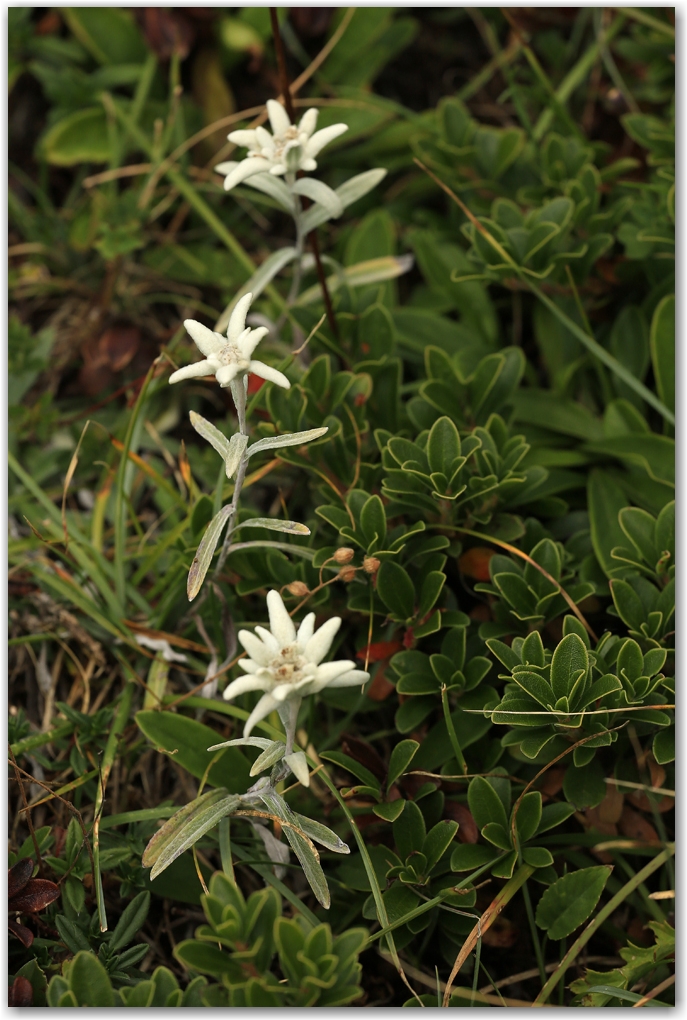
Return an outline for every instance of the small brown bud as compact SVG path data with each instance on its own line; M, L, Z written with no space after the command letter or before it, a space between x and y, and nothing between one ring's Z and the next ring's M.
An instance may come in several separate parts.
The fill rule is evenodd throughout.
M334 561L338 564L349 564L355 555L354 549L347 547L341 547L336 550L333 556Z
M363 568L366 573L371 574L376 574L381 564L378 558L371 556L366 556L363 561Z
M341 568L338 574L338 578L344 582L348 582L352 581L355 577L356 573L356 568L349 565Z
M300 597L304 596L310 593L309 589L304 582L297 580L286 585L286 590L292 595Z

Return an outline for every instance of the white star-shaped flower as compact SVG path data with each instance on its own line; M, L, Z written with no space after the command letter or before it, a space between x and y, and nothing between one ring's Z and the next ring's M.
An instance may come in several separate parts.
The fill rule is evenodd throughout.
M266 599L270 622L270 630L260 627L255 627L255 633L244 630L239 632L238 639L251 657L240 659L238 665L248 674L229 684L223 695L225 700L231 700L246 692L258 690L265 692L245 724L244 736L248 736L257 723L288 701L316 693L327 687L340 687L361 685L369 679L369 673L356 669L353 661L345 660L323 663L341 623L341 618L333 617L314 632L315 613L306 615L297 632L278 591L270 591Z
M184 326L206 359L173 372L168 382L173 383L188 379L215 375L221 387L227 387L235 379L249 372L285 388L290 388L290 382L283 373L251 357L257 345L270 330L264 327L253 329L245 327L245 319L252 300L252 293L248 293L239 300L231 315L226 336L211 330L195 320L184 320Z
M263 172L278 176L299 171L311 172L317 168L316 157L324 147L349 128L345 123L335 124L315 132L319 110L312 108L306 111L298 124L292 124L283 106L275 100L267 100L267 108L272 131L272 135L262 126L252 130L238 130L228 134L228 140L249 150L247 157L239 163L231 162L219 164L215 169L219 174L225 174L224 189L228 191L249 177Z

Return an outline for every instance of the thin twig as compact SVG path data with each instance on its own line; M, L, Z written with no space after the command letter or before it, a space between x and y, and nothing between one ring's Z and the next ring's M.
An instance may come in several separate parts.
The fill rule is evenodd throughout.
M648 994L633 1004L631 1008L638 1008L643 1006L653 999L666 989L674 984L676 980L676 974L674 973L658 985Z
M457 956L445 988L442 1006L449 1007L452 985L460 970L478 941L492 925L498 915L512 898L535 869L528 865L523 865L496 896L487 909L481 916L465 941Z
M10 761L14 768L16 773L18 771L28 778L31 782L42 787L67 807L72 813L76 815L80 825L91 863L93 881L95 886L95 866L93 854L86 827L81 814L76 807L57 793L52 791L47 784L33 776L17 764L10 746Z

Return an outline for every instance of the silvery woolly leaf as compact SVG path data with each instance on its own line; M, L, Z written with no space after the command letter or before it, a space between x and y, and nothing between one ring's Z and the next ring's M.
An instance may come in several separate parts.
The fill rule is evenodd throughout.
M242 185L250 186L270 196L292 216L295 212L295 204L287 186L284 181L267 172L256 174L243 181ZM239 165L239 161L226 161L215 166L214 171L226 177Z
M349 179L337 188L336 192L345 208L368 193L382 181L387 174L387 170L381 168L377 168L361 173Z
M225 464L226 475L229 480L236 473L246 448L248 440L247 436L240 433L235 433L232 437L229 444L230 448Z
M325 183L315 178L305 177L295 181L291 188L292 192L309 198L324 208L328 214L328 218L337 218L342 215L344 207L339 195Z
M294 775L302 785L309 788L310 782L310 774L308 768L305 754L302 752L296 752L284 757L284 762L291 770Z
M196 412L191 411L189 415L192 426L220 455L225 463L226 476L229 480L236 471L248 441L248 437L240 433L236 434L229 440L212 424Z
M267 518L256 518L240 523L236 528L251 527L260 527L271 530L297 535L310 535L310 529L304 525L293 521L286 521Z
M206 749L210 752L228 747L244 745L257 747L262 749L263 751L272 746L272 744L275 742L267 738L253 737L242 737L229 740L212 746Z
M189 803L169 819L148 843L142 858L143 867L152 867L150 877L152 881L186 850L192 846L221 820L236 811L240 804L240 796L229 795L227 789L219 788L207 793Z
M243 184L260 191L272 198L287 212L292 215L295 213L295 206L294 201L284 181L274 175L267 173L261 173L253 175L245 180Z
M282 759L286 748L282 741L269 741L268 746L264 748L263 752L255 761L250 771L250 776L254 776L269 768Z
M277 274L297 256L297 249L293 247L285 247L274 252L265 260L248 281L244 284L224 310L214 327L216 332L224 333L226 329L233 310L240 299L248 293L252 293L254 302Z
M301 829L313 840L319 843L331 851L344 854L350 854L350 848L338 837L336 833L321 823L294 812L294 816Z
M207 528L193 561L187 580L187 594L189 601L193 600L198 593L208 570L225 524L235 509L230 505L222 508L213 518Z
M299 445L316 440L322 436L328 431L328 427L322 427L297 433L284 434L279 436L269 436L257 441L248 448L247 455L250 458L253 454L268 450L276 449L295 445Z
M361 198L376 186L386 175L387 171L383 169L374 169L352 177L336 190L336 194L344 208ZM318 204L307 211L304 215L301 222L303 232L306 234L329 219L331 215L323 205Z
M215 426L200 415L193 411L189 411L189 415L190 421L193 427L203 438L207 440L225 461L229 451L229 440Z
M411 254L401 256L384 256L362 262L346 267L342 273L327 277L327 285L330 293L335 291L343 284L354 287L391 280L409 271L413 267L414 259ZM307 305L321 297L321 287L317 284L303 292L299 297L296 303L300 305Z
M309 838L296 830L300 829L299 821L281 796L267 787L260 795L263 802L269 810L281 820L290 823L282 828L302 867L307 880L317 899L325 909L329 908L331 899L325 876L319 862L319 855Z
M266 826L258 823L256 819L248 819L252 822L255 833L262 839L268 858L275 864L274 871L275 876L280 879L284 877L286 873L284 866L289 864L289 850L287 845L278 840Z

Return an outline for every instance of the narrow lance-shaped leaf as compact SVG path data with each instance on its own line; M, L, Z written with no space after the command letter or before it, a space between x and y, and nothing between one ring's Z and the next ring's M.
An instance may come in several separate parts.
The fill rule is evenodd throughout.
M367 171L351 178L335 190L336 194L344 208L361 198L379 184L388 172L381 168ZM310 208L304 215L302 221L302 231L306 234L329 219L332 215L321 205Z
M319 862L319 855L308 837L297 831L300 826L299 821L281 796L274 791L265 790L260 793L261 798L270 811L282 820L291 823L283 828L287 839L299 860L309 884L319 902L328 910L331 900L327 882Z
M230 505L224 507L212 520L207 528L190 569L187 582L187 594L189 601L193 600L198 593L208 570L223 529L227 521L235 509Z
M342 215L344 208L342 201L336 192L323 182L311 177L305 177L293 183L291 187L292 193L303 195L320 204L327 212L329 217L336 218Z
M274 765L284 757L286 746L282 741L272 741L269 745L257 759L253 764L250 771L250 775L254 776Z
M323 824L319 822L294 812L293 813L297 823L309 838L319 843L331 851L344 854L350 854L350 847L340 839L337 834Z
M266 194L277 202L288 212L293 215L295 207L293 198L287 186L282 179L267 173L260 173L252 176L243 182L244 186L249 186Z
M152 867L151 880L153 880L186 850L194 844L223 818L233 813L240 805L240 797L236 795L229 795L225 788L218 788L207 793L191 802L170 818L148 843L142 858L143 867Z
M341 274L334 275L327 277L327 285L330 293L338 289L343 284L352 287L368 285L393 279L409 271L414 263L413 255L393 256L389 255L367 260L345 268ZM321 289L319 285L314 285L299 295L297 305L306 305L321 298Z
M127 906L121 916L112 934L108 947L113 951L122 949L130 943L136 934L142 927L146 919L150 904L150 893L145 891L138 894Z
M244 745L258 747L264 751L272 747L275 742L267 738L252 737L241 737L222 742L207 748L208 751L213 751L233 746L239 746Z
M216 332L224 333L226 329L233 310L240 299L247 293L253 293L254 302L279 272L297 256L297 250L293 247L285 247L272 253L242 287L223 311L214 328ZM268 179L267 184L269 189L274 184L285 188L282 182L267 174L257 176ZM291 208L286 206L288 212L293 212L293 201L287 193L286 200L291 202ZM259 188L268 192L267 189Z
M231 478L237 470L248 441L248 437L240 433L236 434L229 440L211 423L195 412L191 411L189 416L192 425L197 432L212 445L214 449L218 452L224 461L227 478Z
M250 458L253 454L261 452L290 446L299 445L316 440L321 437L328 431L328 427L322 427L297 433L289 433L278 436L269 436L257 441L248 448L246 456Z
M310 529L306 526L297 522L277 520L269 518L256 518L240 523L236 528L251 527L260 527L289 534L300 535L310 535Z

